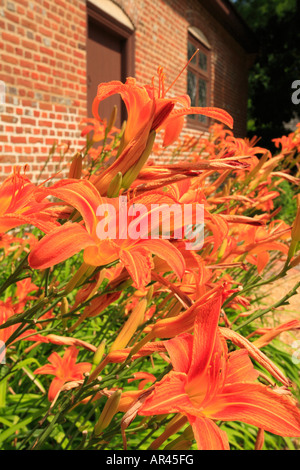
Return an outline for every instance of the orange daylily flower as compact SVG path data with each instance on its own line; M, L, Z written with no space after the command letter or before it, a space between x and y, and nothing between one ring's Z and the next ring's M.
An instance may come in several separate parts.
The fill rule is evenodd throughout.
M219 312L211 310L210 315L206 315L201 312L196 318L194 326L194 335L182 334L164 343L174 368L156 385L139 410L138 415L148 415L178 413L186 415L191 425L199 449L208 450L225 450L229 449L227 434L216 425L215 420L228 421L237 420L256 426L272 433L284 436L300 436L300 412L295 404L288 398L277 393L268 387L255 382L258 376L249 358L246 350L238 350L228 354L227 346L218 329Z
M26 304L29 300L36 299L36 297L28 295L33 291L38 290L38 286L32 283L31 278L27 278L16 282L16 291L13 296L7 297L5 301L0 300L0 324L2 327L0 330L0 341L6 343L11 336L17 329L19 326L18 322L7 327L3 327L11 318L18 314L22 313ZM37 333L33 328L24 332L15 339L12 343L23 339L27 339L28 335Z
M124 177L126 172L134 167L141 158L149 141L149 137L152 133L164 128L165 133L163 146L169 145L177 139L183 127L185 114L201 114L221 121L231 127L233 126L233 120L227 112L218 108L211 108L191 107L190 98L186 95L165 99L164 82L164 73L159 68L159 89L155 90L154 83L150 86L140 86L136 84L135 78L129 77L124 84L118 81L114 81L100 84L93 105L93 114L98 118L98 106L101 101L117 93L121 95L127 110L127 122L118 153L118 158L109 168L92 180L95 185L99 190L101 194L106 194L110 182L120 171ZM177 102L184 106L178 109L173 109ZM153 143L151 141L151 147L144 158L148 159Z
M55 335L56 334L43 335L38 333L31 336L23 338L22 339L30 341L34 341L40 343L49 343L58 345L71 346L75 346L82 347L90 351L95 353L97 348L93 345L85 341L81 340L77 338L63 336ZM29 330L32 331L34 330Z
M264 328L260 328L251 333L248 338L255 335L262 335L252 343L258 348L262 348L271 342L275 338L283 332L294 330L300 330L300 320L294 319L279 325L273 328L268 327Z
M49 363L35 370L33 374L45 374L54 375L55 377L52 381L48 393L48 397L49 401L53 401L57 394L65 383L70 381L83 379L83 374L90 371L92 364L88 363L89 362L76 363L77 356L79 351L75 346L70 346L65 352L62 358L54 351L48 358Z
M83 249L85 263L92 266L99 266L108 264L119 259L132 277L135 287L140 288L151 282L151 270L153 268L152 253L166 260L173 271L181 278L184 272L185 264L183 256L172 244L169 240L161 239L148 239L148 230L136 239L128 239L126 233L119 233L119 208L116 207L116 219L112 220L117 225L116 239L99 239L96 232L98 220L96 216L97 208L105 203L118 205L119 199L106 199L101 197L93 185L87 180L65 180L55 184L50 188L41 190L41 197L51 195L63 200L75 208L82 216L85 226L76 222L68 222L56 228L39 242L30 253L29 260L30 266L37 269L45 269L69 258ZM138 203L144 204L148 208L152 203L161 202L173 204L174 200L165 195L164 201L160 194L156 195L152 193L144 198L134 198L129 202L128 207ZM149 213L143 216L148 219ZM130 220L136 220L133 216Z
M20 225L27 224L32 224L41 230L46 233L50 231L58 225L55 219L55 214L52 214L46 210L52 204L48 201L43 201L37 202L35 199L36 186L26 177L20 174L20 168L15 168L13 174L4 180L0 187L0 233L5 232Z
M128 379L128 383L130 383L136 380L141 380L141 381L138 386L138 390L143 390L143 389L148 383L152 383L151 384L156 381L156 377L152 374L147 372L137 372L133 374L133 377L135 378Z
M254 225L241 225L238 223L231 226L231 231L229 236L226 240L226 244L221 261L230 260L234 261L238 255L244 255L246 261L257 266L258 271L260 274L267 264L270 258L269 251L275 250L284 254L288 254L288 246L278 240L286 240L290 235L291 231L289 226L282 221L274 220L267 226L262 226L258 227ZM225 220L230 221L226 217Z

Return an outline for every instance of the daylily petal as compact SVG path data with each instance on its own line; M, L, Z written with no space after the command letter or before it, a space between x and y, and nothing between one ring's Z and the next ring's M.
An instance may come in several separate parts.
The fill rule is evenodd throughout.
M48 397L49 401L53 401L55 398L57 394L62 387L64 385L65 381L61 379L56 377L57 378L54 378L50 385L48 393Z
M192 107L188 108L181 108L171 111L170 118L177 116L187 115L194 114L200 114L217 120L225 124L232 129L233 127L233 118L227 112L222 109L214 107Z
M224 386L227 370L227 346L225 340L220 335L217 330L211 344L212 349L208 364L206 363L207 355L206 357L207 350L203 349L204 356L203 365L200 357L200 359L194 354L201 354L201 344L199 344L199 349L196 348L196 353L193 349L194 367L188 372L188 382L186 389L191 401L196 408L201 407L200 410L210 403ZM192 414L199 416L199 413L193 411ZM194 347L197 340L195 337L194 342Z
M139 412L140 415L166 414L180 412L183 407L191 408L191 403L185 391L186 378L186 374L178 372L169 372L156 386L152 393L146 399Z
M48 361L56 368L60 368L62 363L62 359L57 352L52 352L48 358Z
M94 186L87 180L66 179L58 182L48 188L39 189L44 198L47 195L51 195L56 197L71 205L79 211L85 221L86 227L89 233L92 234L94 228L97 223L96 215L97 207L103 203L103 200Z
M284 385L289 386L290 382L276 365L261 351L252 343L248 340L236 332L228 328L221 327L220 331L224 338L231 341L236 345L241 348L245 348L248 352L250 356L263 366L265 369L269 371L272 376L283 383Z
M261 428L272 433L284 436L296 437L300 435L300 412L287 397L278 394L274 391L261 384L237 383L225 387L221 395L215 399L211 406L206 408L205 414L215 419L225 421L231 421L235 420L244 422Z
M184 312L174 317L158 320L152 329L153 335L158 338L171 338L179 334L189 331L193 326L196 316L198 315L209 318L210 314L213 318L220 313L220 309L222 296L223 286L219 286L214 290L209 292L201 297L189 308Z
M118 408L118 411L126 413L128 410L136 401L145 391L146 390L131 390L133 391L129 391L122 393Z
M113 81L105 83L101 83L98 87L97 92L97 98L99 102L119 92L126 106L128 117L125 132L125 142L128 143L143 124L146 118L149 114L149 110L151 105L151 101L145 88L141 86L136 85L136 78L128 77L125 84L118 81Z
M56 228L58 224L52 220L49 216L36 215L30 214L32 215L25 215L13 213L8 215L8 213L0 217L0 233L9 231L10 230L21 225L33 225L45 233L49 232Z
M193 340L193 336L190 334L183 334L170 340L165 342L165 346L170 357L173 367L176 372L182 372L187 373L189 369L191 361L192 356Z
M82 347L90 351L95 352L97 348L91 344L84 341L76 338L60 336L53 334L51 334L44 336L42 334L33 334L33 335L25 338L26 340L31 341L35 341L45 343L50 343L58 345L73 346L77 346ZM33 331L33 333L36 333L35 330L28 330L23 334L27 336L30 331Z
M148 119L145 125L128 143L120 155L108 168L98 175L91 178L91 180L94 185L99 191L101 195L105 195L113 178L120 172L124 175L130 169L138 162L146 147L152 122L152 117Z
M67 371L72 368L72 370L75 364L79 351L75 346L70 346L72 347L67 348L61 361L62 361L63 365L66 370Z
M198 450L230 450L229 445L227 434L216 425L212 420L205 418L196 418L192 416L187 416L191 424L197 444Z
M37 368L34 372L34 374L44 374L55 375L55 366L50 364L47 364L43 366L39 368Z
M165 147L170 145L175 142L178 138L181 132L184 125L184 116L179 116L177 117L172 118L174 119L169 119L165 127L164 137L163 142L163 146Z
M227 372L226 381L227 384L245 381L249 382L253 382L257 379L259 375L258 371L254 369L253 365L249 357L248 351L246 349L242 349L233 352L229 354L228 368Z
M213 354L219 320L221 303L221 299L217 297L213 305L209 305L207 309L203 308L196 316L194 326L194 333L193 352L191 366L189 372L189 376L190 380L200 375L207 367Z
M92 266L100 266L108 264L118 259L119 257L119 248L116 244L114 240L107 238L97 243L92 246L87 247L84 251L84 262Z
M33 249L29 256L29 264L32 268L39 269L44 269L55 265L71 257L75 254L80 252L83 249L89 246L95 245L95 242L83 227L78 224L68 222L61 226L60 226L41 239Z
M265 346L271 342L272 340L283 332L295 329L300 329L300 321L296 319L290 321L283 324L281 324L274 328L266 328L265 331L262 331L262 336L254 341L253 342L257 348L261 348ZM260 330L258 330L253 334L257 333L260 334Z
M134 286L139 289L147 285L151 280L151 270L154 267L151 254L146 250L141 247L137 247L126 250L120 250L120 259L129 273L134 282Z
M139 244L139 246L142 246L148 249L150 252L163 259L168 263L171 269L175 272L179 279L181 279L184 273L185 269L185 261L183 256L179 250L170 242L168 240L154 239L149 240L142 240Z
M92 364L87 362L83 362L81 363L75 364L73 368L74 376L73 378L76 378L81 379L83 374L90 371L92 366Z

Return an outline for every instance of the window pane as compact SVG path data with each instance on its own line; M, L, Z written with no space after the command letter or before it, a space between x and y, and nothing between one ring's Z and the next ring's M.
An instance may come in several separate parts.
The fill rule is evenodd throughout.
M189 96L191 100L191 106L196 106L196 77L189 69L187 79L188 84L187 91ZM195 119L195 115L190 115L190 119L191 118Z
M188 61L196 51L196 48L192 43L188 42ZM196 60L197 56L196 56L192 59L191 63L196 63Z
M203 52L199 51L199 66L202 70L207 71L207 57Z
M205 107L207 104L207 86L206 81L205 81L200 78L198 80L198 106L201 107ZM205 123L207 120L206 116L198 115L198 119L201 120L199 121Z

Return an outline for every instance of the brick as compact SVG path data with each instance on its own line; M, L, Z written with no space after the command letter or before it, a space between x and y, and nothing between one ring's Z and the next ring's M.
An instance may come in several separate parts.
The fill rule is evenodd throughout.
M18 118L13 115L3 115L2 113L1 118L1 119L3 122L12 123L16 123L18 120Z
M52 127L53 123L50 121L43 120L39 120L38 123L39 126L44 127Z
M0 163L16 163L16 156L12 155L0 155ZM12 152L12 147L10 146L5 146L4 151L8 153L11 152Z
M41 137L29 137L28 142L32 144L43 143L43 138Z
M14 65L18 64L19 60L18 58L8 55L4 54L2 54L2 57L1 57L4 62L9 62L7 63L16 64Z
M31 118L23 117L21 117L21 124L25 124L34 125L36 124L36 120Z
M7 41L18 45L19 43L20 45L20 38L17 36L13 34L5 33L7 32L2 32L2 39L3 41Z
M12 135L10 139L12 143L19 144L27 143L26 142L26 137L24 136L16 136Z

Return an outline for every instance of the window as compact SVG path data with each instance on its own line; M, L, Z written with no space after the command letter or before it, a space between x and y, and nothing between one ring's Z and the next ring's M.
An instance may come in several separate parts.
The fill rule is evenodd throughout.
M187 74L187 92L191 99L191 106L202 107L210 106L210 50L190 34L188 35L188 61L199 48L198 52L194 57L189 64ZM209 118L201 115L188 115L188 124L192 127L209 127Z

